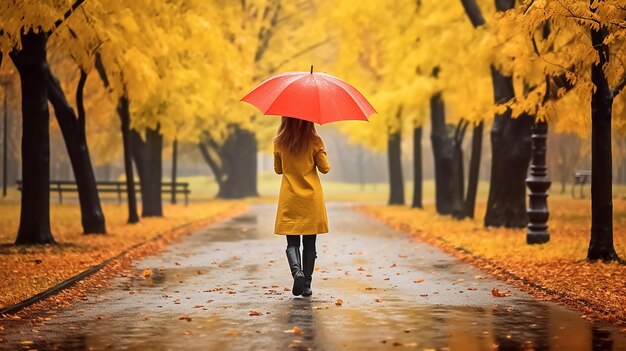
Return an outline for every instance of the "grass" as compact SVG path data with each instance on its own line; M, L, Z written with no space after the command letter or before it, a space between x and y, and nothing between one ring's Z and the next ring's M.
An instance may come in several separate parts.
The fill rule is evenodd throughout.
M3 283L0 287L0 307L11 305L48 288L92 266L100 263L139 243L145 242L155 238L161 233L167 240L189 231L193 226L183 229L176 229L189 224L203 224L246 208L243 201L219 201L218 200L193 203L188 206L178 205L165 205L163 218L143 218L139 224L130 225L126 223L127 211L125 204L121 205L107 203L103 204L107 222L108 233L104 235L83 235L80 220L80 211L77 203L51 204L51 217L52 231L58 244L53 246L19 247L11 246L14 241L19 223L19 204L13 201L0 202L0 270L3 274Z
M562 301L582 310L588 315L626 326L626 296L623 291L626 284L626 265L615 263L589 263L585 259L589 241L590 221L590 200L574 200L563 197L555 197L550 200L550 242L542 245L527 245L525 241L525 229L484 228L482 222L485 211L485 202L477 204L477 219L458 221L448 216L437 215L433 205L428 205L422 210L396 206L367 205L360 207L363 211L403 231L421 241L425 241L455 255L468 260L504 279L512 279L518 285L545 298ZM614 203L614 239L617 252L622 258L626 258L626 200L616 199Z
M367 183L362 185L358 183L331 181L327 180L324 175L320 175L324 192L325 200L330 201L353 202L375 202L384 203L388 201L389 187L387 182L377 183ZM209 199L214 198L219 188L213 177L200 176L178 178L182 182L190 182L191 199ZM258 189L261 199L272 200L278 195L280 188L281 176L271 173L260 173L258 177ZM433 202L435 195L435 184L433 179L424 180L422 187L423 199L425 203ZM561 193L561 184L554 184L549 192L551 198L566 199L571 199L571 184L567 184L566 193ZM477 199L486 201L489 189L489 181L479 181ZM614 198L619 199L626 199L626 184L617 184L613 186ZM406 203L411 203L413 195L413 185L411 181L407 181L404 186ZM584 193L588 200L590 193L590 185L586 184L584 189ZM579 188L577 187L575 196L579 196Z

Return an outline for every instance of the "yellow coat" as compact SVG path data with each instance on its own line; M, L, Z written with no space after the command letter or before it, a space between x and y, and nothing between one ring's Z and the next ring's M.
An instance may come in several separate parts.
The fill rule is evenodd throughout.
M321 183L316 168L322 173L327 174L330 169L323 141L318 137L310 149L297 156L292 155L288 150L281 150L275 143L274 148L274 169L277 174L282 174L282 178L275 225L275 234L291 235L302 235L328 233L328 222Z

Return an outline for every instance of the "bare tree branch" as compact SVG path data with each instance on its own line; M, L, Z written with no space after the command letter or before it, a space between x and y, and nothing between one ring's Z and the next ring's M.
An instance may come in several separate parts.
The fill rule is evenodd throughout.
M292 60L313 50L331 41L332 38L327 38L327 39L318 43L312 45L296 53L290 57L282 61L268 70L268 74L272 74L274 73L283 66L288 63ZM256 81L259 77L254 77Z
M62 18L59 19L55 22L53 27L49 30L47 34L49 35L51 34L65 22L75 11L75 10L83 4L85 0L76 0L64 14Z
M560 0L556 0L560 5L570 13L570 16L568 17L578 18L576 19L591 21L596 23L601 26L601 22L597 20L590 17L588 17L577 15L569 8L563 4Z
M222 171L221 169L215 160L211 155L207 147L203 142L198 142L198 146L203 157L205 161L210 167L213 173L218 184L221 186L223 180L222 177Z
M476 0L460 0L464 8L466 13L470 20L472 24L475 28L484 25L486 22L484 17L480 8L476 2Z

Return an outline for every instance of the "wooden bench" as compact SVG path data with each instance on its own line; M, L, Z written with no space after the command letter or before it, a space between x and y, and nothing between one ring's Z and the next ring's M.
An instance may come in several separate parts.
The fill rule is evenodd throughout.
M126 193L127 189L125 181L97 181L97 189L99 193L116 193L118 198L118 203L122 203L122 194ZM50 191L58 193L59 204L63 202L63 193L78 193L77 184L73 181L50 181ZM188 205L188 197L190 193L189 187L189 183L185 182L177 182L173 184L170 182L163 182L161 185L161 189L162 193L171 195L174 191L177 194L184 194L185 198L185 205ZM20 192L22 189L22 180L17 180L17 188ZM138 193L140 193L140 183L135 182L135 188Z
M576 196L575 189L578 184L580 186L580 190L579 194L581 199L585 197L584 192L584 187L586 183L591 181L591 171L587 170L576 170L574 173L574 184L573 182L571 193L572 191L572 198L576 199Z

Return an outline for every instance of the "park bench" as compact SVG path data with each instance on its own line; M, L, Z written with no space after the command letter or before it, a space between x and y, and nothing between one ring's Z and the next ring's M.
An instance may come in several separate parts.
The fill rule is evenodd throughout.
M580 198L584 198L585 197L584 192L584 187L587 182L590 182L591 178L591 171L587 170L577 170L575 171L574 172L574 184L573 182L571 193L572 191L572 198L576 199L576 196L575 189L578 184L580 187Z
M101 193L117 193L118 203L122 203L122 194L125 194L127 189L125 181L96 181L98 192ZM185 205L188 205L188 195L190 194L189 183L185 182L178 182L174 183L168 182L163 182L161 185L162 193L167 194L183 194L185 198ZM59 203L63 203L63 193L78 193L77 184L73 181L50 181L50 192L58 192ZM18 191L22 191L22 181L17 179L17 187ZM136 191L140 193L140 183L136 182L135 187Z

